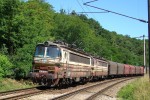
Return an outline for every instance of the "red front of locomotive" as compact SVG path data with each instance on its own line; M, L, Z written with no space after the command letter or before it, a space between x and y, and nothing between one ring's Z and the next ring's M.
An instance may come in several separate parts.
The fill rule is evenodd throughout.
M45 65L41 66L37 65L36 67L36 63L33 68L35 70L33 71L31 77L32 75L33 82L38 83L41 85L53 85L58 83L56 82L58 79L58 75L59 67L54 65L55 66L49 66Z
M60 72L60 70L61 62L60 64L61 58L61 52L60 48L56 45L52 43L45 43L43 44L38 44L36 47L35 53L34 57L32 70L31 77L33 81L33 82L38 83L42 85L53 85L57 84L59 79L58 78L58 72Z

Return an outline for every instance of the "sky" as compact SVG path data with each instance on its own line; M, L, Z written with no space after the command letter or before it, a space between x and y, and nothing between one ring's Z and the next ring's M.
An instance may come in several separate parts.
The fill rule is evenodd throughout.
M88 18L92 18L99 22L102 27L110 31L115 31L117 34L128 35L133 38L134 37L138 37L143 35L148 36L148 24L146 23L141 22L137 20L135 20L121 16L111 13L86 13L86 15ZM113 11L119 13L130 16L136 18L148 21L148 15L147 0L98 0L98 1L90 3L88 4L90 5ZM83 5L83 3L88 2L93 0L44 0L53 6L55 11L59 13L60 9L65 9L67 13L73 12L71 11L74 10L77 12L105 12L88 6Z

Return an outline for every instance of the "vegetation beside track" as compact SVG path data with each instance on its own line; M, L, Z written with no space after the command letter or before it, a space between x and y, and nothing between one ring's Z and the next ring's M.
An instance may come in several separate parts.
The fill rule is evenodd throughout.
M150 96L150 86L149 88L150 84L149 80L148 75L145 75L144 77L137 79L121 89L118 93L118 98L125 100L149 100Z
M17 81L12 79L7 78L3 79L5 78L0 78L0 92L6 91L19 89L32 87L35 85L33 84L32 83L32 82L20 80L21 81Z

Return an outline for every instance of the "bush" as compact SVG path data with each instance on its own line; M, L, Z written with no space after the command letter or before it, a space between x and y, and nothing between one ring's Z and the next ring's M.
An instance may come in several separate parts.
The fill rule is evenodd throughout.
M12 75L13 71L12 70L13 65L9 60L7 56L0 54L0 77L7 77L11 75Z
M136 88L134 83L130 83L132 84L129 84L121 89L118 94L118 97L122 98L126 100L133 100L133 93L135 89Z
M15 79L27 78L25 77L29 74L29 70L30 71L32 66L33 54L35 47L35 45L31 44L27 44L22 47L24 48L19 48L17 51L16 56L15 54L12 58L14 66L15 64L14 69L14 73Z
M136 80L124 87L118 92L118 96L120 99L127 100L149 100L150 96L150 89L149 84L150 86L149 79L148 75L145 75L145 76Z

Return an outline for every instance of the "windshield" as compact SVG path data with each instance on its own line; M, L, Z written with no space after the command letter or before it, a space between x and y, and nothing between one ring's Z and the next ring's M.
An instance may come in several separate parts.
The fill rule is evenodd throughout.
M56 46L52 46L46 47L42 45L40 45L36 47L35 56L36 57L45 57L53 59L56 59L61 57L61 53L59 48ZM45 54L45 52L46 52L46 53Z
M60 58L61 54L60 49L58 47L54 46L49 46L48 48L47 46L47 50L46 57L49 57L53 59Z
M43 46L37 46L36 49L35 53L35 57L44 57L45 47Z

